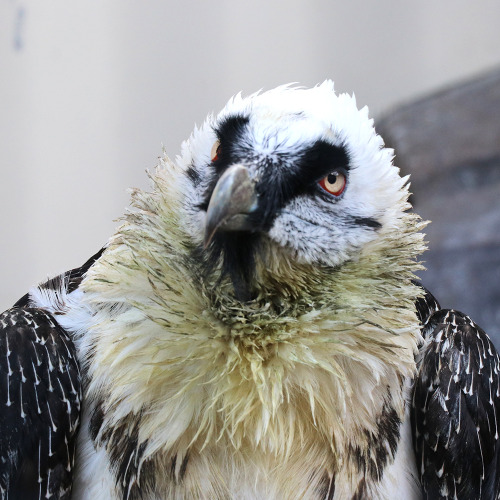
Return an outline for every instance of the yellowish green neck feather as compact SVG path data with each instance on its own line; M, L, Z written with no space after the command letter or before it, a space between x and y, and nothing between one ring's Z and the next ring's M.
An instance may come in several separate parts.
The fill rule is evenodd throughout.
M312 443L318 434L335 454L354 436L363 436L386 402L389 390L399 395L403 379L413 373L419 327L413 304L420 291L411 282L424 246L420 231L423 225L417 216L401 211L401 217L391 229L382 228L378 238L364 248L357 258L337 268L293 263L283 251L268 245L264 262L259 260L257 274L261 292L256 300L244 304L234 299L229 281L217 282L217 276L200 279L199 266L190 256L194 245L187 231L182 201L182 171L171 164L155 173L153 193L134 192L134 210L127 215L102 258L92 268L83 285L88 303L98 312L95 318L91 364L90 396L105 392L105 417L111 425L130 414L143 414L140 440L148 442L148 455L174 448L201 448L222 440L237 449L246 446L285 456L296 438ZM401 395L391 402L402 417L404 404ZM168 429L167 434L157 435L157 429ZM406 202L406 194L402 194L402 207Z

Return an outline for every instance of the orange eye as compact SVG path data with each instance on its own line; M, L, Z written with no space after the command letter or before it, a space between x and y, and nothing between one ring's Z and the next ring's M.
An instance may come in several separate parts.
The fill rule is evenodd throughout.
M218 140L216 140L212 147L211 152L211 158L212 162L214 162L218 159L220 150L220 141Z
M331 194L335 196L340 196L343 192L345 188L346 184L346 177L342 172L334 171L330 173L319 182L319 185L326 191Z

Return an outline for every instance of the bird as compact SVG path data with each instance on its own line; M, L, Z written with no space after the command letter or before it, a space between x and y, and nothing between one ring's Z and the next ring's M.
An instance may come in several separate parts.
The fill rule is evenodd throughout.
M131 204L107 244L84 264L34 287L0 317L0 498L5 499L241 499L245 500L434 499L500 499L499 449L500 387L498 353L486 333L462 312L443 308L417 278L426 244L423 231L427 223L411 210L409 178L394 165L394 152L384 145L365 106L359 110L354 95L336 92L332 80L310 88L290 84L246 96L236 95L192 133L173 162L164 154L150 177L149 189L131 189Z

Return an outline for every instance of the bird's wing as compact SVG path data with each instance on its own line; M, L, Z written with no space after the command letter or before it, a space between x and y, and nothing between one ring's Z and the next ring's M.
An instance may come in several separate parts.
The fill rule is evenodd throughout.
M95 262L100 258L106 248L103 247L80 267L72 269L46 281L40 285L40 288L58 290L65 287L66 292L70 293L77 289L82 281L85 275ZM29 307L32 303L30 297L30 293L27 293L14 304L14 307Z
M417 299L415 304L416 308L417 315L421 325L425 326L428 321L432 315L437 311L441 309L440 305L436 299L425 287L415 280L412 283L422 289L424 295Z
M81 389L80 376L75 347L70 338L50 314L40 309L25 307L14 307L0 315L0 499L69 499L71 495L72 472L74 460L76 434L80 417Z
M425 499L451 498L460 500L487 499L498 499L500 488L500 379L499 375L500 363L498 353L487 335L467 316L455 310L435 310L432 300L425 305L426 297L417 306L422 317L424 342L418 360L418 371L414 386L411 417L416 461Z

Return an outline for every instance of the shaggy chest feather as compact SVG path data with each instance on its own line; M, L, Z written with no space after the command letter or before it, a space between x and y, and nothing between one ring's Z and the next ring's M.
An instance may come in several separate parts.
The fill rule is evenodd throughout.
M213 491L213 498L233 497L242 484L254 485L265 477L265 491L255 491L255 498L321 498L332 475L339 476L341 470L358 470L361 475L370 469L376 477L379 455L374 451L379 446L390 462L395 454L400 422L404 419L403 381L413 370L412 338L408 335L405 343L394 331L396 321L392 311L385 312L389 333L373 322L366 310L366 318L348 316L346 312L312 308L294 317L274 314L268 305L267 314L240 310L238 315L232 313L233 323L208 309L190 320L189 332L181 316L177 328L163 311L162 319L150 317L134 308L122 311L112 319L100 321L94 328L100 342L95 344L90 373L89 395L98 411L93 422L95 442L125 459L141 451L135 474L147 477L148 467L173 472L158 488L180 498L188 492L195 497L200 486L198 478L206 478L202 491ZM374 345L366 341L374 335L380 337ZM389 422L392 428L381 435L381 429ZM292 470L297 470L296 480L289 477ZM356 463L354 468L348 466L349 460Z

